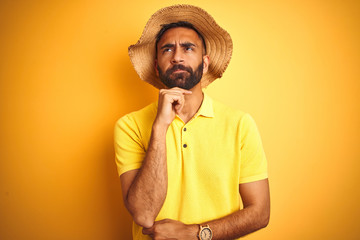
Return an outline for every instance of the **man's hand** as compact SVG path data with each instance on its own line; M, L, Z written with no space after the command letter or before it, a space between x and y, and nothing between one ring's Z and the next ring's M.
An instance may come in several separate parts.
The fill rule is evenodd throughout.
M185 101L185 97L183 96L192 94L192 92L187 90L176 87L175 88L167 89L161 89L159 92L158 109L156 118L154 122L154 126L156 124L167 127L171 124L175 117L175 114L179 114L183 107L184 107Z
M148 235L153 239L160 239L164 240L168 239L185 240L193 240L191 239L198 240L197 236L199 231L199 227L195 224L191 225L187 225L179 221L177 221L169 219L165 219L160 221L155 222L153 226L150 228L143 228L143 234Z

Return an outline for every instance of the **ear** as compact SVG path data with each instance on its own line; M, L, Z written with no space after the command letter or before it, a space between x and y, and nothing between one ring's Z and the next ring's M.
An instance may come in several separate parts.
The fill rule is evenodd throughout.
M158 64L157 59L155 59L154 65L156 76L159 77Z
M209 64L210 63L210 59L208 55L204 55L203 58L203 74L207 73Z

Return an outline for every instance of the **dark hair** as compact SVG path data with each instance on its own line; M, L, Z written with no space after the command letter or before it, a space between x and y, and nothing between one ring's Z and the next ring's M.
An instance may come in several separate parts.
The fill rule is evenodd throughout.
M204 54L206 54L206 46L205 41L201 33L190 23L186 21L179 21L177 22L166 24L161 25L162 28L160 30L156 36L156 44L155 42L156 55L157 57L157 46L159 41L166 31L170 29L175 28L181 27L191 29L195 31L202 42L204 50Z

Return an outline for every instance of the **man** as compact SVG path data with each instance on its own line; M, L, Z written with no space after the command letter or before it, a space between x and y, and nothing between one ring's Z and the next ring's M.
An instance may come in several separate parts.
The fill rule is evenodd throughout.
M202 9L189 5L176 5L159 10L149 20L140 39L136 44L129 47L129 54L135 69L141 78L160 89L158 101L136 112L131 113L121 118L115 126L115 141L116 159L125 205L133 218L133 239L235 239L264 227L268 224L270 208L269 191L267 176L267 164L259 135L255 123L248 114L231 109L213 100L202 92L202 88L221 76L230 61L232 50L232 42L228 33L216 24L213 18Z

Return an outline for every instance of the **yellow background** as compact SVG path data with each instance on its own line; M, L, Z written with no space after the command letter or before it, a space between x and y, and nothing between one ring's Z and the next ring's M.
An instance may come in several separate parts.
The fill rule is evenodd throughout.
M123 206L120 185L115 168L113 148L113 127L116 120L123 115L146 105L156 99L158 91L139 79L131 65L127 53L127 47L137 41L148 18L158 9L179 1L124 1L104 0L100 1L40 0L27 1L1 0L0 5L0 229L0 240L45 239L130 239L131 226L130 217ZM251 235L246 239L358 239L360 210L359 174L360 160L360 103L360 5L359 1L324 0L302 1L275 0L211 1L183 1L203 7L231 34L234 44L233 58L222 79L217 80L205 90L209 95L231 106L249 112L257 122L268 159L272 201L271 221L267 228Z

